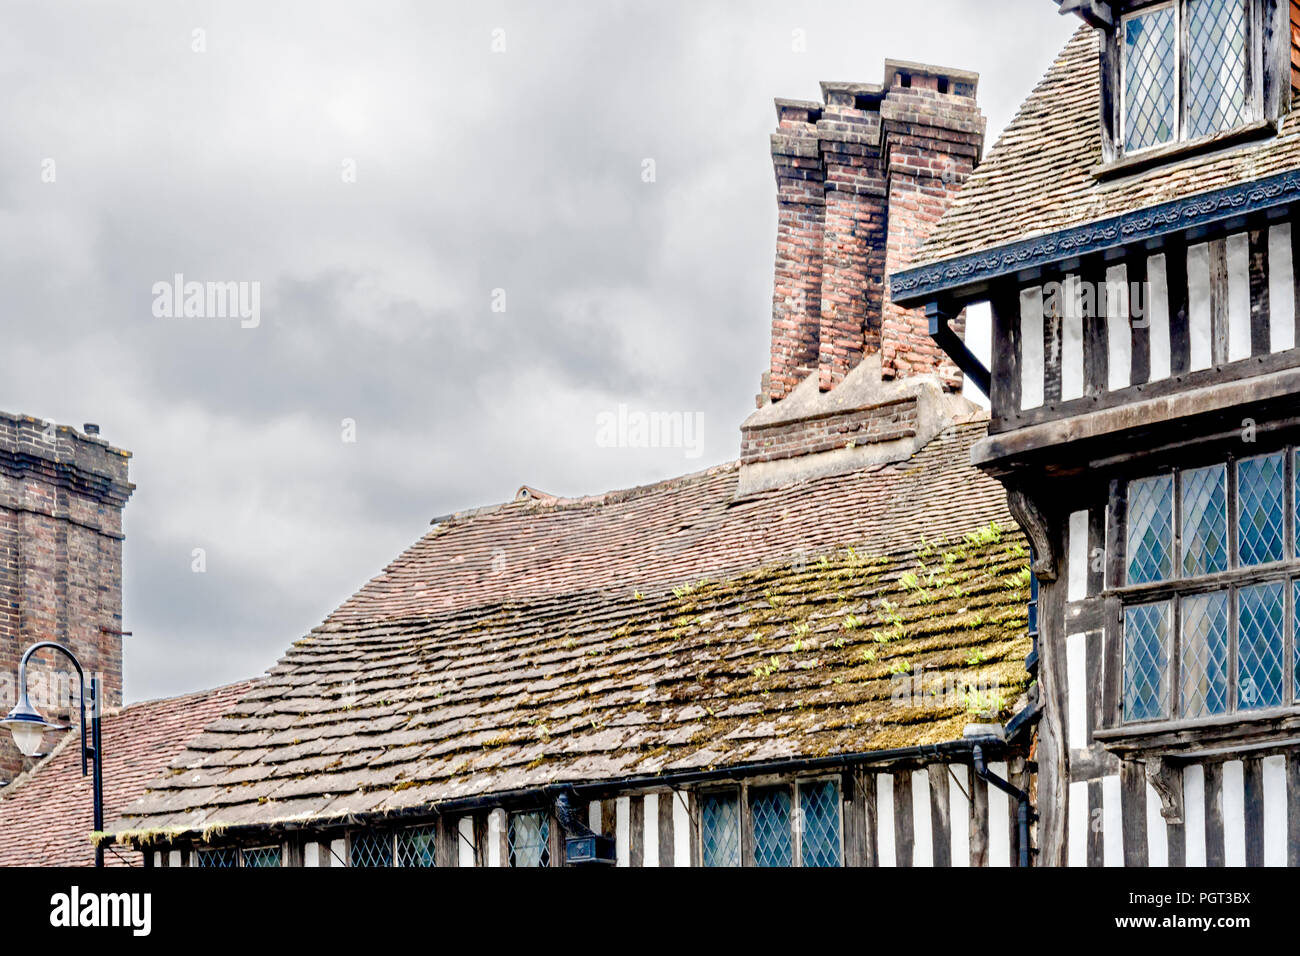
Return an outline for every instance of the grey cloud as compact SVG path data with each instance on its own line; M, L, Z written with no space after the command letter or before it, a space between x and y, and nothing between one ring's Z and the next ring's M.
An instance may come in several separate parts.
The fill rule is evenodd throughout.
M979 69L991 131L1003 126L1075 25L1043 0L1013 0L991 8L968 0L728 2L371 3L297 2L150 3L10 5L0 43L0 289L4 289L0 406L76 424L98 420L108 439L132 450L137 493L126 514L127 697L187 691L258 672L425 529L430 516L506 498L523 482L568 495L648 482L730 459L766 361L775 212L768 144L774 96L817 97L819 79L878 81L885 56ZM252 331L210 320L161 320L150 315L151 285L180 271L189 279L261 281L264 323ZM621 404L704 413L705 455L596 448L595 417ZM209 548L208 574L189 573L190 550ZM342 418L357 419L359 442L340 442ZM490 293L506 288L508 313L491 313ZM57 183L39 181L44 157L57 161ZM506 30L507 53L490 52L492 29ZM207 53L190 51L193 29L206 30ZM807 30L807 53L791 51L793 29ZM355 159L358 182L342 183L342 160ZM641 182L643 159L655 160L657 181Z

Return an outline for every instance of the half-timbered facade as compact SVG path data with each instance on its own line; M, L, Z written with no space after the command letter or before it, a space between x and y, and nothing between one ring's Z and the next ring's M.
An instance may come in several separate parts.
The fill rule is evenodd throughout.
M929 311L932 330L964 368L990 385L990 433L973 448L974 464L1003 483L1033 546L1040 591L1039 862L1048 865L1294 865L1300 861L1300 540L1297 536L1300 361L1296 338L1300 183L1300 117L1292 110L1294 4L1279 0L1179 0L1158 3L1066 1L1061 7L1086 19L910 268L891 276L894 300ZM964 307L985 300L993 306L993 367L986 371L945 329Z

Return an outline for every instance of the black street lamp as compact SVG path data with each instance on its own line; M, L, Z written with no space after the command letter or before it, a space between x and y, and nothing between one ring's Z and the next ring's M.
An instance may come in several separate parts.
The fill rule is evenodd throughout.
M41 649L52 649L60 652L70 659L80 679L80 718L82 774L86 776L88 761L93 769L94 830L97 834L103 827L103 805L99 678L92 675L90 680L89 703L91 711L90 738L88 743L86 713L88 700L86 678L81 664L74 654L64 646L51 642L39 642L28 648L22 657L19 666L18 682L20 696L17 704L0 724L10 730L19 749L26 757L38 754L45 731L68 729L45 720L30 702L27 689L27 664L32 655ZM104 865L103 848L97 844L95 852L96 868Z

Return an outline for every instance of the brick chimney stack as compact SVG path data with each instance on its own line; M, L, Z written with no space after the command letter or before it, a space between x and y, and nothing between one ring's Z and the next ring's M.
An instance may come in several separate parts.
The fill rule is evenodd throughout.
M824 173L816 127L823 108L820 103L777 99L778 130L770 138L777 183L778 213L772 337L771 369L767 383L774 402L788 395L819 364L822 257L825 193Z
M886 96L880 106L886 149L889 224L885 258L886 276L907 268L980 159L986 123L975 102L977 76L916 64L886 61ZM938 373L947 388L960 389L961 375L928 335L928 320L921 309L901 309L884 296L881 341L883 373L888 377ZM960 319L951 325L960 334L964 330Z
M766 487L808 476L906 456L933 436L954 410L941 396L960 391L961 375L929 337L927 319L920 311L897 308L889 300L886 277L909 263L981 157L985 122L975 100L978 78L976 74L887 60L884 84L822 83L823 103L777 99L777 128L771 139L778 207L770 370L764 378L759 411L742 426L742 488ZM939 397L921 398L923 379ZM917 387L889 388L909 381Z
M122 510L135 487L128 482L128 452L110 446L91 425L84 432L29 417L0 412L0 704L6 713L16 702L18 658L35 641L54 641L69 647L88 672L101 675L105 706L120 706L122 695ZM47 653L36 657L29 675L34 705L49 717L66 716L76 702L77 683L65 658ZM8 781L23 769L23 760L7 733L0 735L0 781ZM53 735L47 735L46 747L54 745Z

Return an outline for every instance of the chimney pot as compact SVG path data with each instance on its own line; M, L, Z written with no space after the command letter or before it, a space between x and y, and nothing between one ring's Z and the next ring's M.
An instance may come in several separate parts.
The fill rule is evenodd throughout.
M100 434L100 425L93 423L85 423L83 427L84 433L90 436L96 436Z

